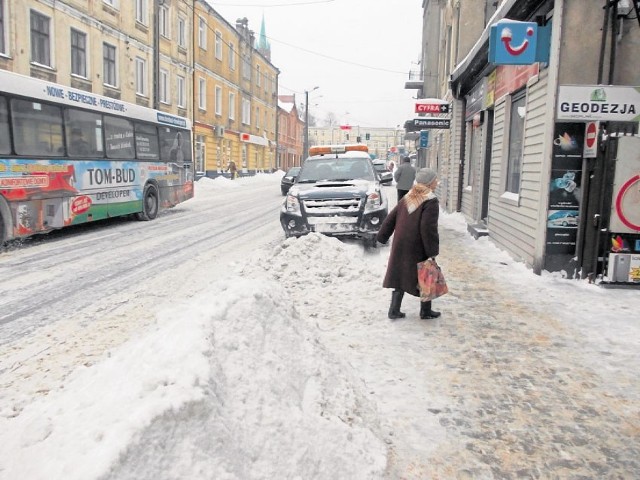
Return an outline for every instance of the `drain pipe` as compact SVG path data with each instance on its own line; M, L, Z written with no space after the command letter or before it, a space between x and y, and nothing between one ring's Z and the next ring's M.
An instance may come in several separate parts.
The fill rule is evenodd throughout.
M604 58L605 54L607 37L608 25L609 14L610 8L610 0L606 0L605 7L604 6L605 12L603 22L601 41L599 58L598 71L597 84L602 84L603 77L604 73Z

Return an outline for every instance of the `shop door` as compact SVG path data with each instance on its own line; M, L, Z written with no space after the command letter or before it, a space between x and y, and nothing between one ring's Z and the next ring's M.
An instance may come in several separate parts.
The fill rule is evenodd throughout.
M487 221L489 201L490 185L492 151L493 131L494 111L492 110L486 110L486 117L486 146L484 154L483 170L481 210L481 221L486 225Z

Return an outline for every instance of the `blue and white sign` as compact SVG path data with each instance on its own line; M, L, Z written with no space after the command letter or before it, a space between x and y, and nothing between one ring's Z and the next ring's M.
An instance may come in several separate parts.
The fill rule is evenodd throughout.
M548 62L549 54L550 26L540 27L534 22L524 22L504 19L491 26L490 30L489 53L489 62L501 65L528 65L538 62Z
M426 148L428 147L429 139L429 131L425 130L421 130L420 133L420 148Z

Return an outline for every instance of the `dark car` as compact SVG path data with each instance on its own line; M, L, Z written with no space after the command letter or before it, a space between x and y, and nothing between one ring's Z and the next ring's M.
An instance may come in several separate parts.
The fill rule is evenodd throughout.
M290 188L294 183L300 171L301 167L297 166L295 167L291 167L284 175L281 180L281 189L282 195L286 195Z
M362 239L368 247L376 247L376 234L388 212L388 202L382 191L381 185L365 146L359 144L355 150L353 146L329 147L314 147L310 149L311 156L305 161L295 183L288 192L280 214L281 225L287 237L304 235L314 231L336 237L348 237Z
M382 160L373 160L373 164L374 168L379 176L381 183L386 185L391 183L393 179L393 173L389 170L387 166L386 161Z

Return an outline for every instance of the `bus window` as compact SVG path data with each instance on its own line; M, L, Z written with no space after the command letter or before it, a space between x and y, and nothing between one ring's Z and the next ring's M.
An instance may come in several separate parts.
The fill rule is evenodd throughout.
M64 156L62 129L62 115L61 108L43 103L15 99L11 101L11 113L15 146L17 155L46 156Z
M161 151L161 161L174 162L180 163L192 161L191 148L191 144L189 132L173 128L162 126L164 127L159 127Z
M109 116L105 116L105 127L106 149L107 157L111 159L126 159L131 160L135 158L134 135L133 123L128 120Z
M136 123L135 126L135 141L137 157L140 160L159 160L159 153L158 134L155 126Z
M0 154L11 154L11 149L9 127L9 123L7 105L5 97L0 97Z
M68 155L71 157L103 157L102 132L102 115L74 109L67 109L64 111L65 129Z

